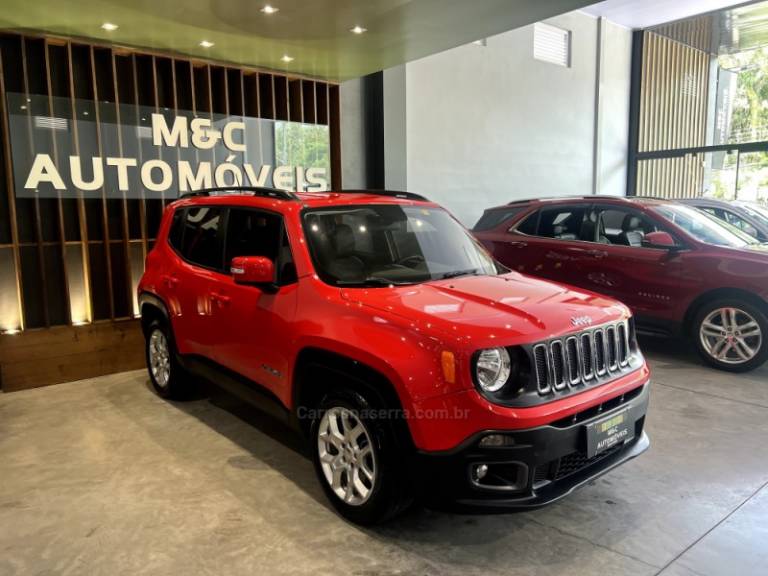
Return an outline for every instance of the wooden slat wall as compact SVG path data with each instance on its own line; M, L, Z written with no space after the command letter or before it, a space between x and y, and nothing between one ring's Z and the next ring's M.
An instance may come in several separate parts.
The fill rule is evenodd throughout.
M341 188L339 85L255 69L236 68L209 62L90 44L67 39L0 33L0 276L0 333L23 333L1 336L0 373L15 387L31 384L8 376L8 365L17 365L12 350L22 349L25 338L37 342L36 330L67 325L71 335L81 332L72 327L84 324L112 323L132 319L138 313L134 293L147 253L152 247L164 206L173 199L108 197L105 189L95 198L16 198L13 181L10 140L37 152L43 147L56 158L70 154L147 157L159 154L152 149L125 150L124 130L141 124L140 105L155 109L186 110L205 115L237 115L329 125L331 152L331 187ZM116 358L125 350L92 349L89 363L78 359L77 368L60 367L57 372L69 378L94 376L104 368L122 365ZM10 134L6 93L21 93L33 101L26 109L27 129L24 134ZM65 117L71 121L72 132L52 132L41 140L40 129L32 130L35 115ZM107 123L117 125L117 144L101 135ZM38 363L46 364L45 347L38 347ZM165 150L166 160L176 161L178 153ZM83 150L84 142L95 142L95 149ZM95 136L83 134L95 125ZM50 383L42 374L38 384ZM195 151L200 157L211 152ZM59 354L51 349L48 358Z
M693 48L652 32L646 32L644 37L639 129L639 153L705 146L710 55L706 52ZM637 195L676 198L694 197L700 193L704 174L702 159L694 154L686 157L645 160L639 160L637 175Z

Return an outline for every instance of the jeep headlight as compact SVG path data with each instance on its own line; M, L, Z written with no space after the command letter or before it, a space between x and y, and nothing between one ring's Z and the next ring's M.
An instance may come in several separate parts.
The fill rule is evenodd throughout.
M481 350L478 355L475 366L476 380L482 390L486 392L497 392L506 384L510 376L512 365L510 356L508 352L504 347L494 348Z

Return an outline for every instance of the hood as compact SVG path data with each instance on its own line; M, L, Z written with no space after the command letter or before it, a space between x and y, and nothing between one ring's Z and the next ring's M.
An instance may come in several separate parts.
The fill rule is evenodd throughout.
M505 345L543 340L552 337L579 331L590 325L598 325L626 317L629 313L626 307L615 300L513 272L499 276L470 276L403 287L363 289L342 289L342 297L375 309L398 315L416 323L421 330L436 330L461 340L470 340L479 345L490 342ZM588 323L574 327L574 317Z

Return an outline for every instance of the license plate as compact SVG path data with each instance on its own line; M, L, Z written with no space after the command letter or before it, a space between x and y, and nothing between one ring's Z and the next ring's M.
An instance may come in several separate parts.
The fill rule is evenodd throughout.
M587 432L587 457L591 458L617 445L632 439L634 436L634 423L629 422L629 415L628 408L617 413L612 414L596 422L590 424L586 426Z

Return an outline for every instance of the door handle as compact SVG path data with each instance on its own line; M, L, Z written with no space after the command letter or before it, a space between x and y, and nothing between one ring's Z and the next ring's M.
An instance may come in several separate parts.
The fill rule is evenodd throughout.
M226 296L215 292L211 292L210 295L211 300L216 303L220 307L222 307L229 304L231 300L230 296Z
M528 243L523 241L512 241L507 243L510 247L523 248L528 246Z
M177 277L170 275L163 275L162 274L161 279L165 286L169 288L175 288L179 281Z
M589 250L586 254L595 258L603 258L608 256L608 252L601 250Z

